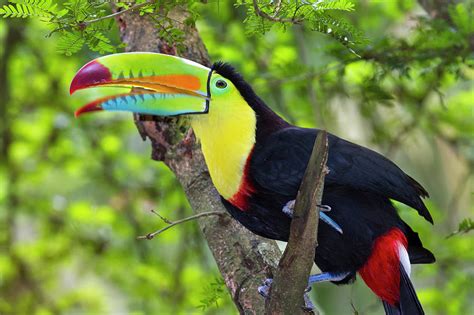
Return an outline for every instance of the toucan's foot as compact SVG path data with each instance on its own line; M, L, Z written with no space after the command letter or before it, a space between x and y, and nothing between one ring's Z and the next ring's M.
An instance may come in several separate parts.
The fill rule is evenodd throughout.
M260 295L266 299L269 297L269 294L272 282L273 282L273 280L272 278L268 278L266 279L265 279L262 285L258 287L258 291Z
M305 304L303 308L304 311L309 312L313 311L315 307L309 296L308 292L312 291L310 286L305 290L304 297L304 302Z
M291 218L293 217L293 213L295 204L295 200L290 200L292 201L287 202L283 208L282 210L284 214Z
M333 220L327 215L323 212L327 212L331 211L331 207L327 205L318 205L317 207L319 208L320 212L320 219L327 224L337 231L338 233L343 234L343 231L341 227ZM287 202L283 208L282 210L288 217L292 218L295 204L295 200L290 200L292 201Z
M268 279L265 279L262 285L258 287L258 291L260 295L264 297L265 299L269 298L270 289L273 281L274 280L270 278L266 278ZM311 300L308 294L309 291L311 291L311 287L308 287L305 291L304 295L304 299L305 305L301 307L306 311L311 311L314 309L314 305Z

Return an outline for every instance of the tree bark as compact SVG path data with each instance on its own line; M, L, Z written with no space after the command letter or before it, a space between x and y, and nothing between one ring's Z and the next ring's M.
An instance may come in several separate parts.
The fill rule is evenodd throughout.
M264 299L258 295L257 288L264 279L270 277L275 269L281 254L275 242L254 235L229 216L218 216L199 219L199 225L239 312L243 314L264 314ZM196 214L208 211L225 211L218 194L211 181L203 156L192 132L186 124L173 118L162 118L136 115L135 122L143 140L150 139L152 148L152 159L164 162L173 171L183 188L187 198ZM168 13L173 21L173 27L183 29L185 33L183 53L178 51L173 43L166 43L159 35L158 29L149 16L140 16L136 11L119 15L118 20L122 41L127 44L127 51L145 51L158 52L182 56L208 66L210 65L208 53L195 27L182 23L187 16L186 9L177 7Z

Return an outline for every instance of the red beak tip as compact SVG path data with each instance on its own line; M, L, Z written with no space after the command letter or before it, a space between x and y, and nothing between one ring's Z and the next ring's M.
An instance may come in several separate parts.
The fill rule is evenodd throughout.
M77 118L83 114L98 111L102 111L103 109L100 104L102 101L103 100L98 100L91 103L85 105L76 110L74 114L75 118Z
M70 94L72 95L75 91L103 83L110 82L112 79L112 75L107 67L106 67L95 60L93 60L82 67L76 74L71 83L70 88Z

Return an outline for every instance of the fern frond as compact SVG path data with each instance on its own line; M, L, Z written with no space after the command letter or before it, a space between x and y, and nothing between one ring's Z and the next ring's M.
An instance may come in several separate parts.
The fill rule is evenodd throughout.
M262 34L268 32L271 28L273 24L273 22L269 21L266 19L256 15L252 7L251 6L247 6L247 15L244 21L245 27L245 32L247 35Z
M10 4L8 5L4 5L0 10L0 14L5 18L11 17L12 18L25 18L29 16L29 12L27 10L26 13L21 5L14 5Z
M76 32L62 31L57 44L57 52L70 56L75 53L79 51L83 46L86 41L81 32Z
M346 46L354 44L363 42L364 39L361 33L350 24L342 20L334 18L327 14L315 13L311 20L311 26L312 30L323 33L332 37L336 39L341 43Z
M197 306L202 312L212 307L219 307L219 302L223 297L226 293L226 289L224 280L220 277L216 277L214 281L207 286L204 291L205 297L199 301L201 304Z
M51 0L10 0L8 4L3 6L0 10L0 15L4 18L27 18L32 17L53 18L56 14L57 8L57 4L53 4Z
M111 53L116 51L115 47L112 45L110 39L103 34L102 32L96 30L92 32L91 36L89 36L87 42L87 46L93 51L99 52L100 54Z
M312 3L307 3L316 11L338 10L345 11L353 11L355 7L354 3L350 0L319 0Z

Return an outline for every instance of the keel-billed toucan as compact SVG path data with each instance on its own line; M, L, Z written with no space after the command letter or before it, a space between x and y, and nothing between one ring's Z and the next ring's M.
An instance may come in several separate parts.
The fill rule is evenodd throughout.
M97 100L78 109L75 116L94 111L124 111L162 116L190 115L192 128L199 139L212 180L230 214L249 230L264 237L284 241L288 241L291 216L287 207L295 198L308 162L318 130L301 128L291 125L276 114L258 97L248 83L228 64L218 62L209 68L183 58L155 53L125 53L106 56L92 61L81 68L72 81L70 91L92 87L117 86L133 88L126 93ZM417 210L430 223L432 219L421 198L429 196L425 189L388 159L373 151L329 134L328 173L326 177L322 203L332 209L324 214L326 224L320 224L315 262L323 273L310 277L310 282L330 281L340 284L349 283L358 273L369 287L382 299L387 314L424 314L409 277L411 264L432 263L435 259L432 253L423 247L418 236L399 216L390 199L399 201Z

